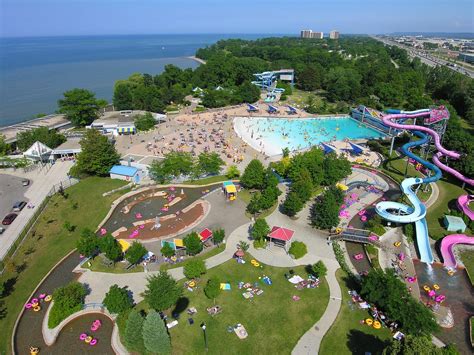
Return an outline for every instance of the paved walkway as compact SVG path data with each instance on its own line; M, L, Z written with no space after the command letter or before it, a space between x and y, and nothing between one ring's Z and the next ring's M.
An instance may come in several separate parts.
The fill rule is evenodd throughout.
M58 161L49 169L44 168L42 169L38 168L25 174L22 169L10 169L0 172L0 177L4 174L6 174L30 179L31 183L25 193L26 201L35 206L40 205L55 184L67 180L67 174L73 163L70 161ZM2 241L0 245L0 260L3 259L8 250L17 238L26 224L34 214L35 209L24 208L18 215L14 222L9 226L1 237Z

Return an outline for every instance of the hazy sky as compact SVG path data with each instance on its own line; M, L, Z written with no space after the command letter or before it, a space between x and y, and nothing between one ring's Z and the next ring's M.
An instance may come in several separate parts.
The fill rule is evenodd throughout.
M185 33L297 33L302 27L326 32L336 28L343 33L383 33L399 31L448 32L474 32L474 0L469 0L0 0L0 36L38 36L61 35Z

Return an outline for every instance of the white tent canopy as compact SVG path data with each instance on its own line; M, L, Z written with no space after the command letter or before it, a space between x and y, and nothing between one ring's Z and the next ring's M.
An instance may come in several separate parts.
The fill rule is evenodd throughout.
M23 153L23 155L27 158L35 160L47 160L49 157L52 151L52 149L48 147L44 144L38 141L36 141L30 148Z

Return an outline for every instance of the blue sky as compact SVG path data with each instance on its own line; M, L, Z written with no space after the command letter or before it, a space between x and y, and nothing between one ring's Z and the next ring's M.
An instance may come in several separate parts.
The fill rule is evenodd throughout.
M85 35L104 34L202 33L297 33L302 27L326 32L336 28L343 33L385 33L398 31L449 32L474 32L474 0L469 0L0 0L0 36L8 37L13 36Z

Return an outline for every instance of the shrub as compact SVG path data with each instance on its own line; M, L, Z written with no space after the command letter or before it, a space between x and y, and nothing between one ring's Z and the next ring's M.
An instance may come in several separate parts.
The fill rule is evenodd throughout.
M403 225L403 231L408 240L409 241L413 242L415 237L415 233L413 224L412 223L408 223Z
M241 240L238 244L238 248L242 249L243 251L247 251L249 248L249 244L246 242Z
M302 242L294 241L291 245L289 250L289 254L293 256L296 259L298 259L302 257L307 254L307 249L306 245Z
M195 259L191 259L185 263L183 270L184 275L189 279L192 279L200 277L201 275L206 273L207 269L206 268L205 262L203 260Z
M135 310L132 310L129 315L127 319L124 334L124 342L128 349L133 351L140 352L143 348L143 340L142 331L143 327L144 319L140 313Z
M189 234L184 238L184 244L189 255L195 255L201 252L203 248L202 242L201 241L197 233L193 232Z
M143 294L146 301L151 308L160 311L166 310L175 304L182 293L182 288L178 286L175 280L165 271L162 271L157 274L150 276L147 280L148 282L147 287Z
M74 281L63 287L58 288L54 291L53 296L54 303L49 314L48 325L49 328L55 328L63 320L72 314L81 310L83 305L86 294L86 290L82 284L76 281Z
M117 284L113 284L110 288L105 297L103 301L104 306L107 308L110 313L118 314L129 309L133 307L133 300L130 295L126 287L120 288Z
M332 242L333 249L336 259L341 267L341 269L345 272L350 276L353 276L352 271L345 261L344 253L342 249L339 244L335 241Z
M262 240L254 240L253 243L254 248L259 249L264 249L266 247L267 243L268 242L264 239L260 239Z
M221 290L220 287L220 281L216 277L212 277L214 278L209 279L204 289L204 292L207 298L215 300L215 298L219 295Z
M147 250L142 244L138 242L134 242L127 251L125 255L125 259L131 264L136 264L147 254Z
M148 314L143 325L143 339L145 347L148 351L152 353L165 354L171 354L171 345L170 338L163 320L157 312L152 310Z

